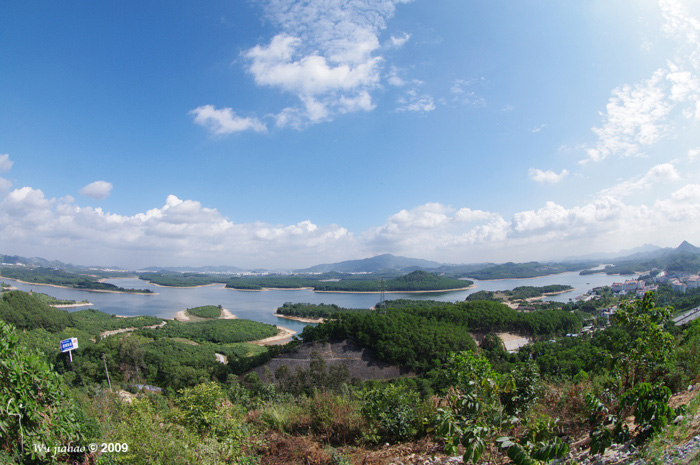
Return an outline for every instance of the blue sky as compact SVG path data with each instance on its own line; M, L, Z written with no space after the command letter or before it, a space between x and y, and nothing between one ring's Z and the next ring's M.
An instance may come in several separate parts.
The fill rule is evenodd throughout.
M404 0L263 0L178 2L2 2L0 14L0 253L40 256L83 264L114 264L122 266L227 264L236 266L295 267L389 253L455 263L543 260L628 248L647 243L674 247L684 239L700 244L700 6L691 0L524 1Z

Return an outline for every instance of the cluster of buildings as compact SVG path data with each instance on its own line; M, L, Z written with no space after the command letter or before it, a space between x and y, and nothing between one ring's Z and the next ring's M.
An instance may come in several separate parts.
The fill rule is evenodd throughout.
M658 284L649 284L643 280L627 280L623 283L614 283L611 287L612 292L621 295L626 295L634 292L636 297L643 297L646 292L653 292L658 290Z
M700 278L697 274L679 273L669 273L662 271L652 278L653 284L643 280L627 280L623 283L614 283L611 287L612 292L621 295L625 295L633 292L636 293L636 297L643 297L645 292L658 290L658 285L668 283L672 288L674 292L684 293L691 289L700 288Z
M670 284L674 292L684 293L690 289L700 288L700 277L696 274L681 273L671 274L667 274L664 270L654 277L655 282L660 283L666 283Z

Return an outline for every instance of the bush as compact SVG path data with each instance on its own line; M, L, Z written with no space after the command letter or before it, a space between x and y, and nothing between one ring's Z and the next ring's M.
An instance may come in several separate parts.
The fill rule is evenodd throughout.
M362 413L366 421L376 428L379 440L392 442L406 440L416 435L419 427L419 409L420 401L417 393L408 390L402 386L389 385L383 388L370 390L364 396L364 404L362 408Z
M18 334L12 326L0 320L0 404L9 414L0 416L0 448L17 457L22 457L24 461L35 460L48 461L50 457L58 458L53 452L53 448L81 442L84 436L79 420L84 417L68 395L62 377L54 371L53 367L32 351L20 344ZM33 448L33 444L41 444L50 450Z

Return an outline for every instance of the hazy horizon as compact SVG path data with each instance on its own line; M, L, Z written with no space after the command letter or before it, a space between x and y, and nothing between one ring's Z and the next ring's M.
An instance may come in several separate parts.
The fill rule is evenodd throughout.
M64 4L40 0L0 4L0 59L4 65L0 85L0 252L79 264L123 267L228 265L244 268L301 268L388 253L446 263L547 261L634 248L648 243L675 248L684 240L700 245L700 6L691 0L625 0L572 3L495 1L482 4L452 0L309 1L275 0L223 3L208 0L165 5L126 1L115 4Z

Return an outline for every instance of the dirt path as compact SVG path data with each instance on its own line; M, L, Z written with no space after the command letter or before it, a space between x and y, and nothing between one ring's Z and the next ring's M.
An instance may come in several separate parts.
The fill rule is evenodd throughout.
M136 327L118 329L118 330L107 331L100 333L100 339L104 339L106 337L117 334L134 331L134 330L146 328L153 329L164 326L168 321L164 321L159 324L148 326L141 328L134 328Z
M276 326L280 332L277 335L259 340L255 341L248 341L250 343L262 346L273 345L280 345L287 342L294 336L297 332L291 329L284 327L280 326Z

